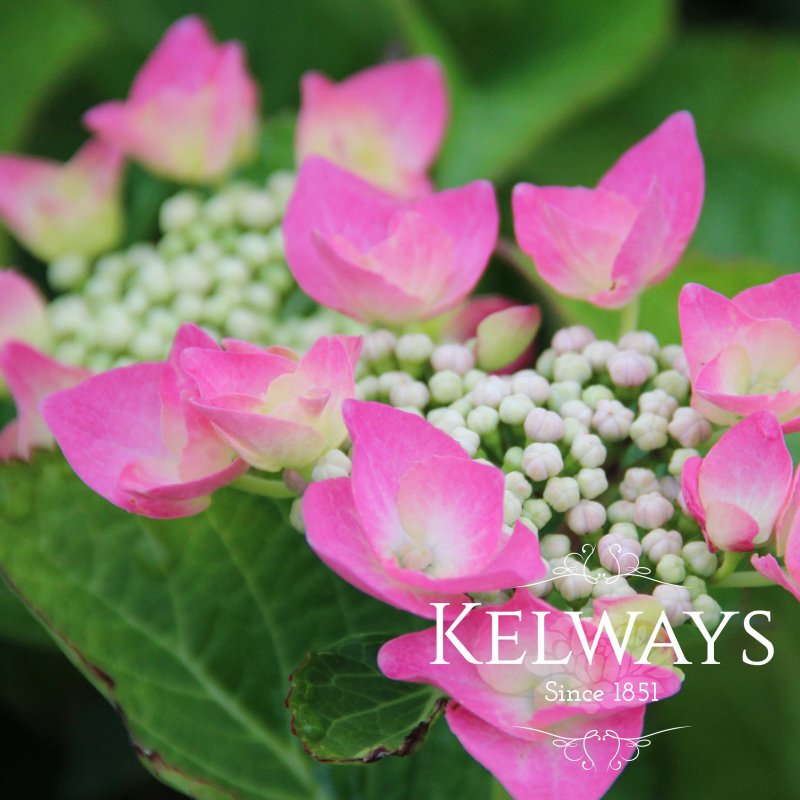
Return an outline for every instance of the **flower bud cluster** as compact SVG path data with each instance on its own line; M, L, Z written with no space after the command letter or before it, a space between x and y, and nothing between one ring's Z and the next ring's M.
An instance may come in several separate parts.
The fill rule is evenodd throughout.
M233 183L208 196L187 189L167 199L161 206L159 218L161 235L156 243L138 243L100 258L93 264L75 255L50 263L47 276L54 289L64 292L49 305L49 317L55 340L55 356L62 361L100 370L137 361L164 359L178 326L187 320L202 325L214 338L231 337L266 344L283 344L303 350L319 336L333 332L350 332L355 325L329 309L315 312L310 317L286 314L293 301L302 307L302 298L285 262L280 223L295 179L291 173L275 172L262 187L245 183Z
M685 619L680 612L693 609L695 600L713 617L712 601L703 584L718 568L718 556L709 551L695 522L681 509L680 482L682 467L712 435L711 425L687 405L689 388L682 351L674 346L662 348L654 336L644 332L629 333L618 342L600 341L583 325L560 330L533 367L502 375L480 371L469 344L438 344L422 332L399 336L383 329L365 334L357 388L359 398L384 402L423 417L457 441L474 458L499 466L507 476L502 518L508 534L519 520L539 535L542 555L551 565L551 577L530 589L540 597L555 591L577 608L588 604L592 598L647 593L662 597L671 619Z

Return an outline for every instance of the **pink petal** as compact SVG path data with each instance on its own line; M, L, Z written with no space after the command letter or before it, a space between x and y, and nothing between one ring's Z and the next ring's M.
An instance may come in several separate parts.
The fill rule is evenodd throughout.
M721 500L717 500L705 504L705 517L704 534L710 550L718 548L728 551L745 552L753 550L759 536L759 524L751 515L736 503Z
M776 525L776 541L777 553L780 557L785 554L789 540L793 537L793 531L796 526L800 526L800 469L799 467L794 476L789 496L779 515ZM800 533L793 538L800 543Z
M800 578L791 579L781 568L778 562L773 555L769 555L763 556L753 555L751 559L752 566L760 573L777 585L783 588L793 595L796 599L800 600Z
M298 120L296 150L299 163L312 154L325 156L391 191L408 196L426 191L428 185L425 175L440 146L448 115L448 104L442 70L432 58L416 58L381 65L363 71L336 85L316 73L305 75L302 82L302 104Z
M478 325L476 352L478 367L491 372L511 372L513 366L528 353L541 324L541 311L538 305L518 305L498 311L485 317Z
M445 457L461 459L465 466L473 463L461 446L446 434L419 417L383 404L350 400L343 405L344 419L353 441L352 468L353 493L361 520L371 539L383 553L396 552L405 542L406 535L403 530L397 504L401 477L411 468L434 457Z
M744 512L742 519L731 532L731 537L739 542L751 532L750 517L756 522L758 529L756 543L763 542L771 534L779 512L787 498L792 480L792 460L785 444L780 424L774 415L768 412L759 412L748 417L726 432L704 458L699 477L699 494L706 512L709 535L718 547L720 543L712 531L711 507L717 507L715 515L721 524L732 524L730 505L735 505Z
M684 464L681 477L682 481L682 490L685 503L690 514L705 528L705 514L699 492L699 479L701 467L703 463L703 459L697 455L688 459Z
M593 760L576 757L583 753L580 741L571 750L569 759L562 747L555 746L553 738L543 735L535 742L509 735L488 724L458 704L450 702L446 713L449 726L467 751L499 780L514 800L531 800L534 786L536 800L600 800L616 779L627 762L619 760L619 739L635 739L643 733L644 708L625 709L613 714L581 717L567 725L557 726L552 732L567 739L555 739L561 742L586 739L586 752Z
M694 230L702 207L705 180L703 158L697 141L694 122L691 115L685 111L672 114L653 132L627 151L599 182L598 188L611 191L627 199L639 209L644 206L654 180L658 181L661 191L664 215L663 223L668 234L660 260L660 268L649 278L654 283L663 280L680 257Z
M296 363L284 357L260 351L256 352L228 351L191 348L185 351L181 359L181 366L195 380L202 398L207 399L230 394L242 395L261 399L265 398L269 385L278 377L296 369Z
M32 282L16 271L3 268L0 272L0 347L11 339L27 342L37 346L44 346L47 339L47 316L45 299L39 290Z
M29 346L13 340L0 349L0 372L11 390L17 408L18 418L3 434L4 443L0 450L0 459L5 460L12 458L30 459L33 449L52 447L53 438L39 410L41 402L51 393L77 385L92 374L87 370L64 365Z
M733 298L732 302L749 316L756 318L770 318L787 320L800 332L800 274L784 275L770 283L749 288L740 293Z

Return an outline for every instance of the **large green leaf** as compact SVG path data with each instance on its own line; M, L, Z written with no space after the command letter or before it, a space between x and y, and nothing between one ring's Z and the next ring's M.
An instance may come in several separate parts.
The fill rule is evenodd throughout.
M382 675L377 666L377 652L388 637L380 634L362 634L339 642L320 652L312 652L291 678L292 689L286 703L292 712L292 728L303 743L304 749L320 761L360 762L369 763L389 755L405 755L417 749L424 740L431 725L443 707L442 695L430 686L393 681Z
M299 535L286 524L286 507L233 490L220 492L206 514L180 521L153 521L123 513L92 493L74 476L60 457L40 455L33 464L0 465L0 563L4 577L43 622L67 656L120 712L143 763L164 781L199 800L352 800L407 800L411 797L446 800L459 796L490 800L494 789L490 776L468 757L443 725L436 725L422 751L408 758L390 758L360 769L319 765L306 755L290 730L290 714L284 704L290 676L310 650L319 650L349 635L383 631L382 638L411 629L421 621L395 611L353 590L319 562Z
M443 185L456 185L477 177L505 178L513 168L564 123L629 82L653 59L671 31L672 3L667 0L618 0L612 6L592 0L557 0L545 4L507 0L490 5L479 14L465 14L463 4L429 1L429 15L402 13L401 28L413 48L430 51L433 47L447 66L456 95L449 134L438 168ZM459 54L462 67L454 68L454 53ZM470 79L470 89L465 91L466 73Z

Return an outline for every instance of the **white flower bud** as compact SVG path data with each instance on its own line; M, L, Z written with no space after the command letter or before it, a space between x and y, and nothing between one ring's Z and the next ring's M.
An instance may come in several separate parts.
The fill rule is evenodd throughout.
M558 382L569 381L574 381L582 384L589 380L592 374L592 367L588 360L582 354L575 352L568 352L557 357L554 361L552 369L554 380Z
M193 223L199 220L202 202L197 193L189 191L182 191L169 198L162 203L159 213L159 222L162 232L178 231L187 228Z
M617 522L612 524L608 532L610 534L617 534L634 540L639 541L638 531L635 525L629 522Z
M688 619L683 612L693 611L693 607L689 590L683 586L663 585L657 585L653 591L653 597L660 602L664 609L671 626L676 627L682 624Z
M302 497L297 497L292 503L290 511L289 520L292 527L301 534L305 534L305 527L302 512Z
M245 289L245 301L256 310L260 312L274 312L278 307L280 300L274 289L266 284L260 283L251 283Z
M104 348L114 351L119 351L126 348L131 339L135 335L136 327L130 316L121 305L104 307L97 318L98 332Z
M522 505L519 499L510 491L506 490L504 493L503 508L503 516L504 524L511 526L519 519L522 511Z
M48 307L50 327L54 334L58 336L80 332L90 315L89 307L82 296L74 294L60 296L53 300Z
M654 383L655 387L661 389L673 397L680 403L685 402L689 396L690 384L689 380L677 371L673 370L668 370L658 374L654 379Z
M389 331L383 329L369 332L364 335L363 340L361 354L362 358L367 362L376 362L381 361L387 358L393 353L397 340L396 336Z
M634 350L622 350L610 357L607 363L607 368L612 381L618 387L637 387L643 384L656 373L655 361L651 357L643 355Z
M504 481L505 489L513 494L519 499L521 503L528 499L532 493L532 486L526 478L521 472L514 470L506 474Z
M700 577L705 578L711 577L716 571L718 567L718 560L716 554L710 551L705 541L695 541L687 543L683 548L682 554L688 568L691 572Z
M667 553L658 562L656 569L656 576L664 582L677 584L682 582L686 576L686 570L684 560L678 555Z
M576 478L582 496L587 499L593 499L599 496L608 489L608 480L605 471L601 468L582 468L577 475Z
M550 384L550 393L548 399L548 406L555 411L559 411L562 405L569 400L579 400L581 393L581 385L574 381L565 381Z
M594 412L597 408L598 404L602 401L610 401L614 400L614 394L607 386L596 384L588 387L583 390L581 396L581 400Z
M178 326L178 320L170 310L160 306L149 309L145 317L144 324L145 328L158 334L162 340L168 340L173 336Z
M611 577L607 571L598 569L592 573L599 579L593 588L593 597L597 598L610 597L624 597L633 596L637 593L623 576L618 576L609 580L605 579Z
M603 340L590 343L583 349L583 354L588 360L594 370L599 372L607 366L608 361L614 354L618 352L618 348L613 342Z
M425 407L428 403L430 399L430 394L427 386L423 383L419 381L408 381L392 386L389 393L390 403L396 407L411 407L420 409Z
M228 193L221 193L212 196L203 204L202 213L203 219L215 228L219 229L231 226L234 221L236 209L233 197Z
M256 340L260 338L264 329L264 322L263 315L250 309L242 307L236 307L231 310L228 315L225 322L226 332L234 338L246 340Z
M626 500L620 500L611 504L608 508L607 512L609 521L613 523L624 523L633 521L634 503Z
M572 571L554 578L555 587L567 601L571 602L591 596L594 586L593 582L589 580L589 574L585 564L575 559L566 558L560 566L567 568Z
M255 232L250 232L240 235L236 241L236 253L251 266L262 266L269 262L271 254L271 249L269 240L263 235Z
M214 279L212 272L197 258L188 254L182 254L171 261L170 268L174 284L177 291L182 293L186 292L204 295L210 290Z
M431 355L431 363L434 369L441 372L446 371L451 371L459 375L464 375L475 366L475 358L473 353L469 348L464 345L453 343L448 343L436 346Z
M675 512L674 505L659 493L651 492L639 496L634 503L633 522L638 526L649 530L660 527L670 520Z
M701 612L704 625L710 631L716 629L722 618L722 609L719 603L708 594L703 593L697 596L693 601L693 610Z
M592 468L601 466L605 461L607 453L606 449L599 437L593 434L586 433L577 435L572 441L570 451L582 466Z
M704 580L694 575L688 575L683 582L683 586L689 590L692 601L694 602L699 595L706 593L706 584Z
M551 477L547 482L543 494L544 500L556 511L561 512L565 512L577 505L580 501L580 491L576 480L569 477Z
M55 289L63 291L64 290L77 289L88 277L90 273L90 265L88 259L76 254L61 257L48 265L47 272L48 283Z
M540 580L535 585L527 587L528 591L535 597L544 598L554 589L553 581L548 579L549 580ZM548 571L548 575L552 574L551 565L543 558L542 561Z
M518 426L524 423L528 415L534 409L534 403L527 395L519 393L515 393L506 397L501 401L499 409L500 420L507 425Z
M397 385L411 381L412 379L407 373L396 370L391 370L378 375L378 382L379 392L383 395L388 397L393 387Z
M660 389L655 390L643 393L639 398L639 410L643 413L648 412L670 419L675 411L679 407L677 401L670 395Z
M469 398L465 396L450 404L449 408L459 413L466 419L467 414L474 408L474 405Z
M566 418L564 421L564 434L562 435L561 442L569 447L577 436L587 434L589 433L588 429L583 423L576 419L572 418Z
M219 282L224 285L231 285L244 286L250 281L250 271L246 263L241 259L234 256L225 256L216 263L214 270Z
M138 282L151 301L159 302L169 299L173 293L174 289L171 273L164 262L157 258L150 258L141 268Z
M588 428L591 423L593 414L592 409L580 400L569 400L560 407L559 413L564 419L573 418L579 421Z
M563 468L563 460L561 452L555 444L549 443L535 443L526 447L523 453L521 466L526 475L534 481L543 481L559 474Z
M137 358L144 361L156 360L164 356L164 352L167 344L155 330L147 329L137 331L131 341L130 346L131 353Z
M660 488L657 477L653 471L649 469L638 467L633 467L626 470L620 486L620 492L624 500L635 501L640 495L652 492L658 492Z
M598 531L605 524L606 518L606 510L600 503L590 500L581 500L576 506L572 508L566 513L565 520L570 529L578 535L582 535Z
M312 471L312 481L318 481L333 478L350 476L352 466L350 458L342 451L338 449L334 449L325 453L319 458Z
M681 535L677 530L666 530L662 528L656 528L647 533L642 540L642 546L645 553L652 562L657 563L665 556L669 554L676 556L680 556L683 543Z
M511 471L520 471L523 452L523 448L518 446L511 446L505 453L503 459L503 469Z
M428 384L431 395L436 402L441 403L451 403L463 396L463 385L460 376L455 372L451 370L445 370L434 373L431 377Z
M666 418L650 413L643 413L632 423L629 433L630 437L641 450L650 451L658 449L665 446L668 440L667 430L669 424Z
M453 439L458 442L471 457L475 457L480 446L480 438L477 433L465 427L458 427L449 433Z
M479 369L473 368L463 375L463 383L466 391L471 392L477 385L485 380L487 376L487 373Z
M564 421L560 415L555 412L540 408L534 408L527 416L524 422L525 435L533 442L557 442L564 434Z
M681 483L671 476L667 475L659 478L659 489L662 495L671 502L675 502L681 492Z
M564 559L572 549L569 537L563 534L548 534L543 536L540 542L540 552L543 558L550 560Z
M559 330L554 335L552 341L552 348L558 355L570 352L579 352L595 340L595 335L588 327L581 325L574 325Z
M497 409L503 399L511 394L511 389L506 381L500 377L495 375L490 375L480 380L471 391L471 400L477 405L484 405Z
M680 478L682 474L684 463L690 458L699 456L699 452L692 448L681 448L675 450L672 455L670 460L668 469L670 474L676 478Z
M481 405L470 411L467 417L466 422L469 429L474 431L481 436L490 434L497 430L499 419L499 415L496 409L490 406L485 405Z
M662 347L658 355L659 362L666 368L671 368L676 359L683 356L683 348L679 345L674 344Z
M462 427L466 427L466 422L464 416L452 408L446 409L436 409L430 412L427 419L438 428L451 435L456 428Z
M626 438L634 419L634 413L617 400L599 400L592 419L592 425L605 440L612 442L620 441Z
M427 361L431 356L434 349L434 345L431 339L427 335L420 333L412 333L401 336L398 340L395 347L395 354L400 361L417 364Z
M693 409L688 407L681 407L676 410L668 427L669 434L684 447L689 448L694 447L706 440L711 436L712 429L710 424L706 419Z
M379 390L378 380L376 376L368 375L358 381L356 385L356 395L359 400L372 400L377 397Z
M512 390L515 394L523 394L530 398L534 403L541 404L545 403L549 397L550 389L550 384L548 380L533 370L528 369L521 370L512 376L511 386Z
M137 317L142 315L147 311L150 306L150 299L146 292L139 286L132 286L126 293L122 301L123 307L132 315Z
M280 213L278 205L266 191L250 190L243 193L238 199L236 206L236 215L239 222L245 227L249 228L266 229L276 222Z
M213 266L223 255L223 250L217 242L212 240L209 240L198 243L192 254L207 266Z
M557 356L556 352L551 348L547 348L541 352L536 361L535 367L537 372L549 380L552 376L552 366L554 361Z
M522 514L533 522L538 529L542 529L552 518L552 511L549 505L543 499L529 499L523 502L523 507Z
M613 574L628 574L634 572L639 566L642 551L642 547L638 540L631 539L619 533L610 533L601 537L598 543L597 549L599 560L603 567Z
M645 331L631 331L620 338L618 347L622 350L634 350L644 355L654 357L659 354L660 348L658 341L653 334Z

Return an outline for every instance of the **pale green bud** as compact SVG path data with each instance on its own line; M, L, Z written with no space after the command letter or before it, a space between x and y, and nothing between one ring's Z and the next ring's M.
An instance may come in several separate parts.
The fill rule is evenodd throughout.
M576 480L569 477L551 477L547 482L543 495L544 500L555 510L561 512L565 512L577 505L580 501L580 491Z
M536 526L540 530L545 527L552 518L552 511L549 505L543 499L529 499L523 502L523 515L532 521Z
M454 402L462 397L464 391L462 381L459 375L455 372L451 370L444 370L433 374L429 381L429 387L431 395L436 402L445 404Z

